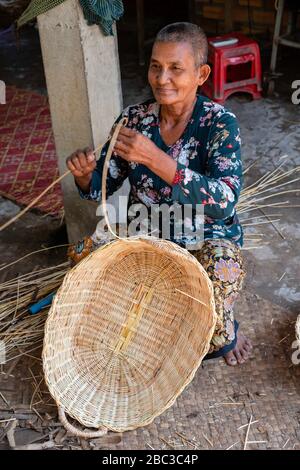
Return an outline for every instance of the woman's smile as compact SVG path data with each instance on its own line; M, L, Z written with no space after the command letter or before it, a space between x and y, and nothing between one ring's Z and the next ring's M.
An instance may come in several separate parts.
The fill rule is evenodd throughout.
M169 94L174 93L177 91L174 89L169 89L161 88L157 87L159 88L155 88L155 91L160 94Z

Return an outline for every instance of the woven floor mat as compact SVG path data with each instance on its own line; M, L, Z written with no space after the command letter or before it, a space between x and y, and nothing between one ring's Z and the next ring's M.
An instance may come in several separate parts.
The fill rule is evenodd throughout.
M249 420L258 421L250 426L248 441L266 441L267 442L247 444L247 449L300 449L300 365L293 365L290 355L297 350L291 348L295 335L294 323L296 319L296 314L289 313L265 300L244 292L236 307L241 330L253 341L253 353L249 361L241 366L228 367L222 359L204 362L202 367L198 371L193 381L185 390L173 406L146 428L124 433L121 442L111 448L118 449L192 449L194 444L199 449L226 449L231 446L235 449L243 449ZM300 351L298 357L300 362Z
M21 90L10 85L7 89L7 105L0 105L0 194L22 205L27 205L58 177L58 167L49 107L47 97L28 90ZM63 213L63 206L62 191L59 184L54 186L34 207L42 212L56 216L61 217Z
M241 330L252 340L254 346L253 353L249 361L241 366L231 367L227 366L222 359L204 362L192 382L177 399L176 403L149 426L120 434L110 432L104 437L88 441L69 436L63 428L58 428L56 409L46 390L41 392L38 387L42 376L40 359L33 361L33 366L23 362L25 358L18 365L19 371L13 370L11 376L0 375L0 391L11 407L7 409L3 401L0 407L0 419L16 416L18 420L17 432L24 437L28 431L29 440L34 429L40 433L33 436L40 443L48 440L54 431L54 444L59 449L105 449L109 450L154 449L226 449L232 446L233 450L244 449L247 426L251 417L254 422L249 429L247 449L300 449L300 365L293 365L291 356L297 350L291 348L295 335L295 323L297 314L285 311L279 307L250 293L244 291L236 307ZM23 408L29 410L30 419L10 412L13 408L15 413L24 413ZM300 362L300 352L294 355ZM8 444L2 441L0 447ZM34 374L36 378L31 380Z

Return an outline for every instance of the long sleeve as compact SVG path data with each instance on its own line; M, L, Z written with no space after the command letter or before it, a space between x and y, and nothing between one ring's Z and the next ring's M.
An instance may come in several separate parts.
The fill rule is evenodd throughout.
M204 214L215 219L225 219L233 215L235 206L238 200L242 184L242 167L240 147L240 139L239 130L235 116L231 112L226 112L213 121L211 125L207 142L207 159L204 174L193 171L181 163L177 162L177 169L172 189L172 199L182 204L190 204L194 206L199 203L204 205Z
M108 171L106 185L107 197L111 195L119 189L122 185L128 175L128 162L116 155L112 154L109 164L109 169ZM86 199L100 202L101 198L101 194L102 176L105 157L109 146L109 142L107 142L103 148L100 157L97 162L97 166L93 172L89 190L88 192L85 192L80 189L78 185L77 186L80 195L82 199ZM123 117L123 112L122 115L118 118L113 127L111 132L112 132L117 122Z

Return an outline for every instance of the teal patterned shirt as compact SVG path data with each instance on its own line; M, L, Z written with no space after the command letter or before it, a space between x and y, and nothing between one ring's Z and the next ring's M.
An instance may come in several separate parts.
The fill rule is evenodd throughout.
M127 107L116 122L123 117L128 117L128 127L134 129L148 137L162 150L174 159L178 165L172 186L168 184L144 165L132 162L129 163L115 154L111 158L107 180L107 196L113 194L122 184L127 177L130 183L129 206L133 204L144 204L149 212L152 204L160 205L164 203L170 206L176 204L180 206L188 204L191 208L191 217L185 217L180 235L173 230L176 223L176 215L170 219L170 240L188 248L199 241L197 234L202 226L204 233L204 239L220 238L229 239L239 246L243 245L243 232L236 213L236 206L242 185L242 167L240 145L240 133L235 115L218 104L201 95L197 95L197 100L191 117L181 137L171 147L165 144L160 134L160 105L153 100ZM103 164L108 145L106 144L92 176L89 192L85 193L78 188L82 198L97 201L101 201L101 183ZM197 215L196 204L204 206L204 218ZM188 236L184 229L185 224L189 229Z

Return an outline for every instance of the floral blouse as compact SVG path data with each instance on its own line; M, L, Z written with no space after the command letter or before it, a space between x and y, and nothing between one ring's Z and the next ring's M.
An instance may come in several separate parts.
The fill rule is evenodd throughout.
M107 180L107 197L118 190L126 178L129 177L130 189L128 205L137 204L144 204L149 212L152 204L183 205L189 204L191 208L191 217L184 217L181 235L173 231L176 224L176 215L170 218L170 235L169 239L187 248L192 244L199 242L200 225L204 232L204 239L222 238L231 240L239 246L243 245L243 233L235 209L242 186L242 166L240 148L240 133L235 115L202 95L197 95L197 100L191 117L181 137L171 146L166 145L160 134L159 104L153 100L127 107L117 121L126 116L128 120L127 127L135 129L148 137L162 150L174 159L177 163L176 175L171 186L145 166L134 162L129 163L113 153L110 163ZM108 147L108 143L103 148L101 156L93 173L89 192L85 193L78 188L82 198L97 201L101 201L101 181L104 158ZM197 215L196 204L204 205L204 218ZM189 228L188 235L184 231L185 226Z

